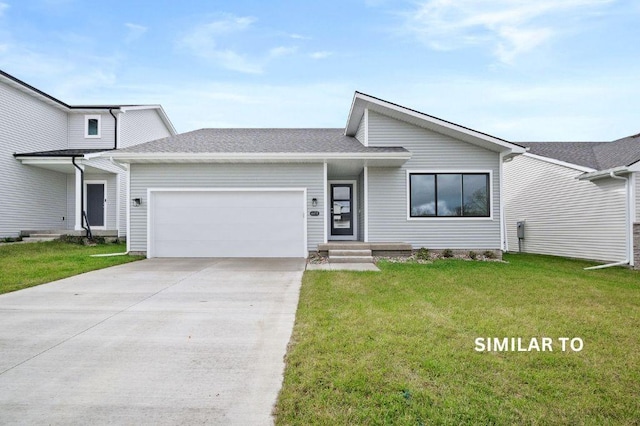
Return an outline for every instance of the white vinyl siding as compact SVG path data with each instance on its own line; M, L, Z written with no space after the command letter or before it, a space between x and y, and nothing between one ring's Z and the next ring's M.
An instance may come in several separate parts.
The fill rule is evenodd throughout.
M453 138L369 110L368 120L369 126L368 134L369 146L402 146L411 152L412 158L400 168L383 168L369 167L368 188L369 207L368 211L369 241L376 242L408 242L415 248L423 247L437 249L500 249L500 210L499 181L500 177L499 154ZM458 173L481 170L492 174L491 190L492 200L492 218L439 218L435 220L408 220L407 179L407 170L432 170L442 172Z
M143 109L139 110L129 110L119 116L120 124L120 140L118 144L119 148L124 148L138 144L170 136L171 134L169 130L161 119L157 109Z
M199 164L131 164L131 191L130 198L142 198L142 205L138 207L130 207L130 251L143 252L147 250L147 189L154 188L307 188L307 210L318 210L320 216L307 216L307 239L309 252L317 250L317 244L324 242L324 225L326 209L324 203L324 175L323 164ZM317 207L312 207L312 198L317 198L318 203Z
M13 157L13 153L22 153L60 149L65 149L67 142L67 114L63 110L43 102L22 91L0 82L0 121L2 128L0 135L0 237L16 237L22 229L57 229L65 227L62 217L66 215L66 174L22 164Z
M69 114L69 140L68 149L112 149L114 145L115 128L114 119L109 113L93 113L89 114L82 112L73 112ZM85 137L86 123L86 117L100 115L100 137Z
M522 247L524 252L607 261L622 261L626 258L625 215L625 182L606 178L593 181L580 181L575 178L584 172L526 156L519 156L504 165L505 175L505 212L508 243L510 252L519 250L516 229L517 221L525 220L525 237Z

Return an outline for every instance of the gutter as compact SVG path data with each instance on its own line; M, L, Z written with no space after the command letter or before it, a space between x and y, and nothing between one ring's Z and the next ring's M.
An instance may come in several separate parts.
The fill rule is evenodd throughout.
M86 238L92 238L91 232L89 226L85 227L85 222L84 199L84 170L78 166L75 160L79 156L72 156L72 163L75 168L80 171L81 180L80 185L80 189L81 201L80 199L81 207L81 219L80 217L81 226L86 233Z
M112 149L116 150L118 147L118 121L117 117L113 113L114 108L110 108L109 111L110 115L114 118L114 148Z
M629 190L630 186L629 177L625 177L617 176L615 171L611 170L607 176L613 179L625 181L625 226L626 240L625 244L626 260L607 264L584 268L584 270L594 270L617 266L631 265L632 251L632 237L630 217L631 205L631 199ZM597 176L601 178L605 176Z
M181 161L197 161L201 162L212 161L271 161L294 160L308 162L320 162L328 160L407 160L411 159L411 153L407 151L399 152L335 153L334 152L320 153L311 153L307 152L295 153L258 153L254 152L250 153L212 153L208 152L204 153L134 153L122 152L113 154L113 158L118 161L126 162L135 161Z

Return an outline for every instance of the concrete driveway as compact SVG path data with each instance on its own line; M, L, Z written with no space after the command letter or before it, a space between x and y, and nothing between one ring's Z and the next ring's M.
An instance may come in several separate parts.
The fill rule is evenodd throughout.
M0 424L229 424L256 425L272 423L271 411L281 385L285 354L294 321L304 264L302 259L149 259L85 274L44 285L0 296Z

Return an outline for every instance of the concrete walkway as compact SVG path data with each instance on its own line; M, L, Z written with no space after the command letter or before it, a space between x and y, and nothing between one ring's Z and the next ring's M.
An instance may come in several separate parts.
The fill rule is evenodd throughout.
M284 365L283 360L294 322L304 261L296 259L150 259L93 272L48 284L0 296L0 424L218 424L261 425L272 423L271 411L281 384Z

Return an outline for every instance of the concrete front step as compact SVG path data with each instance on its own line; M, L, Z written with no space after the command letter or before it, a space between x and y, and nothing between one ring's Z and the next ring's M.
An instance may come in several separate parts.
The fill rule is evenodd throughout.
M43 242L54 241L58 239L60 237L23 237L21 241L29 243L32 242Z
M30 234L28 238L54 238L52 239L60 238L61 234L40 233L33 233L35 234Z
M373 263L373 256L340 256L338 257L330 257L329 260L330 263Z
M410 256L412 253L412 248L411 244L396 242L381 242L377 243L373 242L345 241L330 241L332 242L318 244L318 252L322 255L327 256L329 251L338 250L370 250L372 255L377 256Z
M340 250L330 250L328 251L329 257L350 256L372 256L372 254L371 250L350 250L342 249Z

